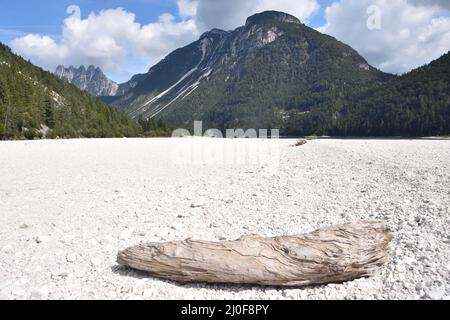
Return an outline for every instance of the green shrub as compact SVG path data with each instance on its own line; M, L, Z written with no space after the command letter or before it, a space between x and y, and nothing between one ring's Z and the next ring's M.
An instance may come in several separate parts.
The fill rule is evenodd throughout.
M30 129L25 129L23 132L23 136L28 140L33 140L38 137L38 131L32 128Z

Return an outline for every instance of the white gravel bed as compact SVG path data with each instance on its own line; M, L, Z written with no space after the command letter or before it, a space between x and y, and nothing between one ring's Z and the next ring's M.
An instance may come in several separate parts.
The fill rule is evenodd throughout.
M450 299L450 140L315 140L301 147L289 147L295 141L229 140L183 138L179 139L133 139L0 142L0 299ZM116 257L118 250L141 242L175 240L189 238L212 240L234 239L246 234L256 233L267 236L298 234L335 224L361 220L379 219L386 221L395 234L390 262L374 277L345 283L298 289L290 289L225 285L181 285L148 277L144 274L117 266ZM226 156L235 159L241 149L234 147L245 142L245 148L256 147L252 154L263 157L268 151L260 146L270 146L281 152L269 161L243 161L233 164L213 158L226 150ZM203 161L193 161L192 152L203 155Z

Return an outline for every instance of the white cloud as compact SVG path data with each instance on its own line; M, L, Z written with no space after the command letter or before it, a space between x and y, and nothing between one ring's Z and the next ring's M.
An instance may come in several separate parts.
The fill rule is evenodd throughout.
M15 50L25 56L31 56L35 55L38 56L45 57L44 60L50 59L59 60L63 59L67 54L67 48L60 46L51 38L47 36L43 36L31 34L16 39L13 43Z
M157 62L171 51L196 39L199 34L194 19L187 17L180 21L176 21L174 16L167 14L160 15L159 21L145 25L137 23L134 14L120 8L104 10L97 14L92 13L85 19L81 19L75 15L64 19L62 38L59 42L47 36L30 34L16 39L11 43L12 48L17 52L43 67L52 70L59 64L70 65L93 64L100 67L108 73L119 75L126 69L129 61L133 59L141 59L147 67Z
M197 13L198 1L199 0L178 0L177 2L179 15L180 17L185 19L191 17L195 17Z
M204 29L219 28L227 30L235 28L244 24L247 17L254 14L267 10L271 10L282 11L293 15L304 21L320 8L316 0L231 0L224 1L222 0L197 0L196 19L199 26Z
M431 5L426 6L425 1L417 0L341 0L334 3L326 9L326 16L327 24L318 30L324 32L350 45L357 50L372 64L387 72L400 73L406 72L414 68L430 62L450 50L450 18L444 14L437 1L432 2ZM367 8L375 4L381 9L381 30L370 30L367 26Z

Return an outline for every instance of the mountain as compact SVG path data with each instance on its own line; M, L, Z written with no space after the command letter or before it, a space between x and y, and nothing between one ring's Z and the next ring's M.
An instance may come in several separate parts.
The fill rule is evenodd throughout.
M147 78L147 74L139 74L135 75L128 81L124 83L119 85L118 89L115 96L123 96L134 88L141 82Z
M393 136L423 136L446 135L450 134L450 52L431 63L390 81L382 86L376 88L354 98L352 102L346 105L343 109L335 133L343 135L370 135Z
M6 46L0 43L0 137L10 139L45 137L51 138L56 137L112 137L135 136L142 132L142 128L131 120L127 114L116 110L54 75L35 66L16 55Z
M94 96L115 96L119 89L119 85L106 77L100 68L92 66L92 65L87 68L85 66L81 66L78 68L71 66L67 68L60 65L55 69L55 75L64 80L76 86L80 89L89 93Z
M142 77L136 86L122 96L111 99L111 105L128 112L135 119L141 116L155 118L162 118L177 126L189 127L194 120L204 120L205 126L219 128L265 128L282 127L292 118L304 115L321 120L314 122L314 131L325 131L332 126L336 115L352 96L381 85L394 77L374 68L352 48L301 23L296 17L280 12L268 11L248 17L246 25L231 31L214 29L202 35L198 41L174 51Z

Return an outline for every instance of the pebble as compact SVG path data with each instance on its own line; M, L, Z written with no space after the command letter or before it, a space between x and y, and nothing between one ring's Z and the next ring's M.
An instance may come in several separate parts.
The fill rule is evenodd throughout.
M131 291L132 294L138 296L143 295L143 289L138 287L133 287Z
M125 230L121 233L119 238L121 239L119 240L130 240L132 238L133 234L133 230L129 229L128 229L126 230Z
M434 300L440 300L444 298L445 294L445 290L443 286L433 286L435 287L427 288L425 290L425 297Z
M0 250L4 253L12 253L14 252L13 247L11 244L9 244L5 246Z
M82 268L79 267L75 269L74 275L78 278L83 278L86 274L86 270Z
M46 298L46 296L39 290L33 290L31 293L30 299L33 300L42 300Z
M72 263L74 263L77 259L77 258L76 254L72 253L70 255L69 253L66 257L66 261Z
M13 287L10 291L11 295L16 297L17 298L24 298L26 294L26 290L20 287Z
M92 258L91 260L91 264L96 267L100 265L102 262L102 260L98 258Z
M90 245L88 246L94 247L99 246L99 242L95 239L91 239L86 242Z
M50 237L46 236L39 236L35 238L35 242L39 244L47 242L50 240Z
M197 200L192 203L191 203L190 207L193 208L203 208L205 207L207 203L205 199L199 199Z
M183 228L183 224L179 223L175 223L171 225L170 228L174 230L181 230Z
M143 297L145 298L149 298L153 296L154 291L151 289L144 289L143 293Z

